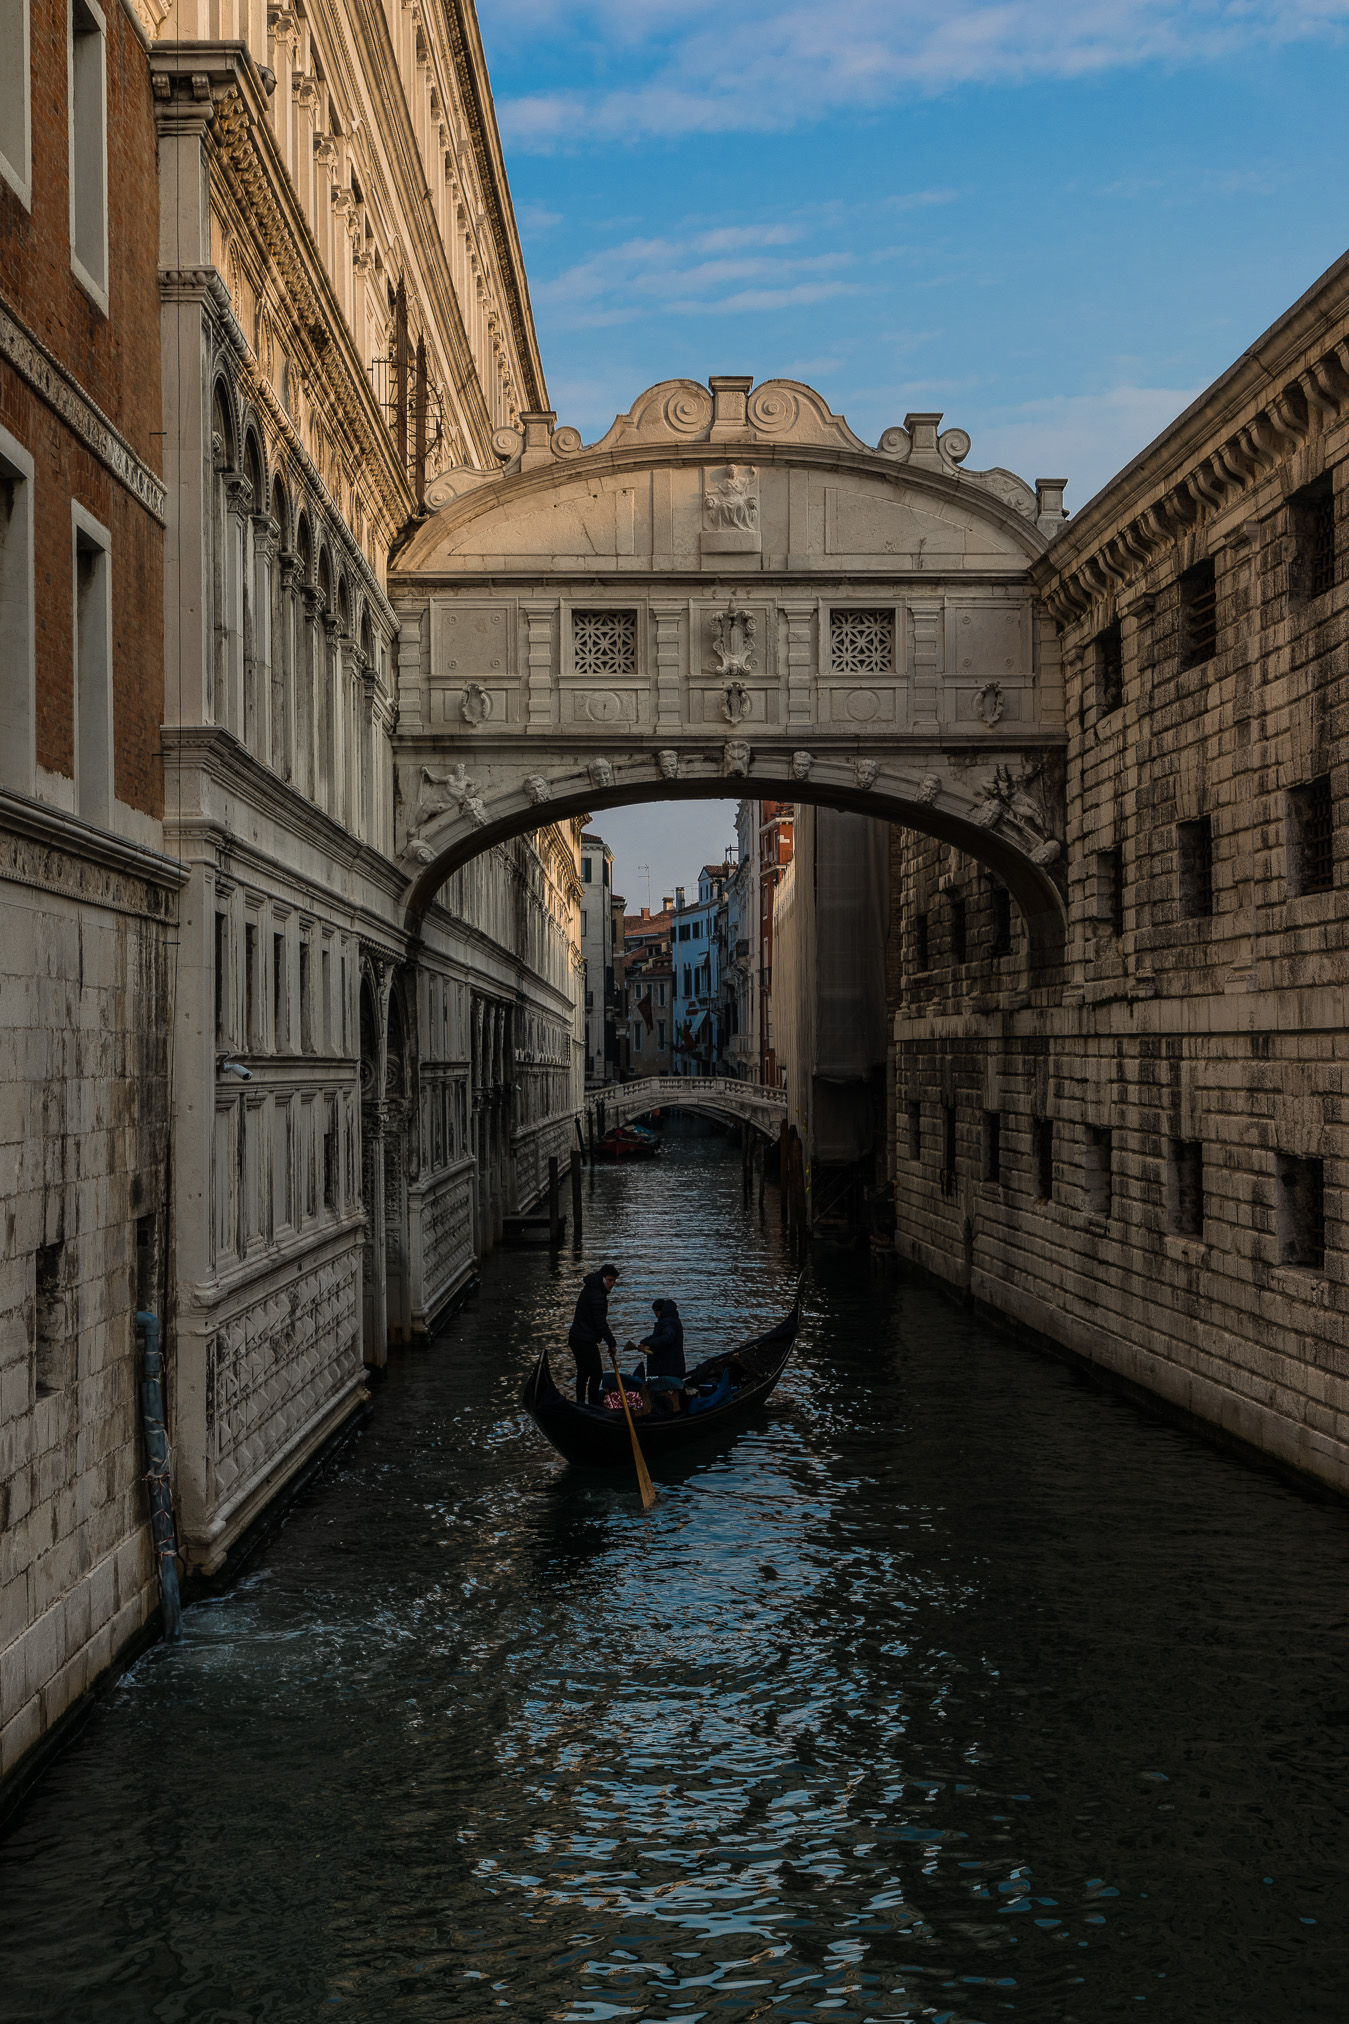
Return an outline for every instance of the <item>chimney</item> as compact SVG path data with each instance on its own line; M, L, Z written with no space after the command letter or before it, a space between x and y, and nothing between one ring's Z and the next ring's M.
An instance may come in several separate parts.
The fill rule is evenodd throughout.
M685 888L681 887L676 887L675 894L675 903L677 907L682 909L685 904Z
M650 908L644 905L641 909L641 919L645 921L650 919Z
M662 902L662 910L667 914L672 910L674 902L672 896L664 896Z

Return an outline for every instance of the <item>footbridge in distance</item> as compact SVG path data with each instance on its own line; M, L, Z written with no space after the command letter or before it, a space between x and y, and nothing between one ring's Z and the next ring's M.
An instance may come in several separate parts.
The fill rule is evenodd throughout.
M787 1117L787 1098L785 1090L728 1077L699 1077L663 1075L598 1087L586 1093L582 1113L582 1127L588 1139L591 1128L600 1135L599 1109L603 1106L605 1129L637 1119L657 1109L681 1108L749 1124L769 1140L776 1140Z

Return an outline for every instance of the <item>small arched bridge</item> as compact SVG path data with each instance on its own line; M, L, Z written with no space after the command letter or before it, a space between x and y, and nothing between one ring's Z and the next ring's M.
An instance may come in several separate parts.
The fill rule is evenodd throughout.
M724 1119L747 1123L770 1140L775 1140L787 1115L786 1091L729 1077L688 1077L668 1075L609 1085L587 1092L582 1112L584 1125L599 1134L599 1109L603 1106L605 1128L634 1120L658 1109L677 1108L699 1111Z

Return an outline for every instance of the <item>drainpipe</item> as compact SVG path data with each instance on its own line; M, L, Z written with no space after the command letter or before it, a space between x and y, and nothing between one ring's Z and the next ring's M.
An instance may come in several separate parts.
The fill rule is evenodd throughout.
M165 1639L172 1642L180 1638L182 1626L177 1547L171 1492L169 1444L164 1419L160 1325L156 1315L142 1311L135 1317L143 1348L143 1373L140 1388L141 1417L147 1461L146 1478L150 1501L152 1537L158 1572Z

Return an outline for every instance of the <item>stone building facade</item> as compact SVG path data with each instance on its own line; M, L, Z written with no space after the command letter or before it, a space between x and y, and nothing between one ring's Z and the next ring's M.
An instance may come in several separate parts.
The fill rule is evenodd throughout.
M899 941L894 986L896 1100L894 1162L899 1250L1002 1314L1233 1437L1341 1489L1349 1487L1349 1302L1344 981L1349 920L1345 732L1349 674L1349 257L1336 265L1160 437L1072 519L1029 573L1064 650L1067 961L1061 989L1029 991L1018 915L999 881L953 848L905 833L895 848ZM1008 777L1007 796L1057 794L1056 783Z
M167 1030L182 872L163 852L159 701L163 689L162 592L166 500L161 461L156 227L138 194L154 184L156 134L145 46L121 6L34 0L4 17L20 31L0 116L0 1175L6 1215L0 1253L0 1777L11 1773L143 1625L157 1598L141 1478L134 1313L162 1307L165 1290L170 1063Z
M178 1537L190 1572L220 1570L252 1521L356 1411L389 1345L426 1331L570 1141L581 1094L579 821L565 817L488 850L447 880L410 926L394 827L408 823L391 752L402 680L425 643L388 600L388 560L424 516L427 487L447 469L499 468L500 433L547 399L473 10L282 6L21 0L28 88L21 121L0 107L0 494L0 717L4 1140L10 1165L0 1341L0 1772L11 1772L143 1624L156 1599L135 1401L134 1309L163 1317ZM421 811L445 804L436 780L406 782Z

